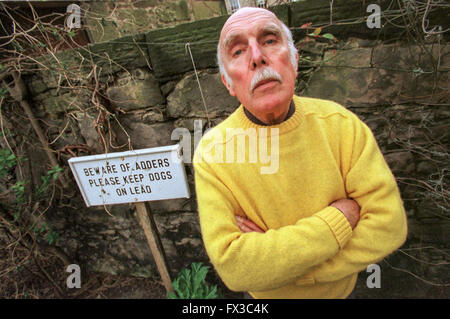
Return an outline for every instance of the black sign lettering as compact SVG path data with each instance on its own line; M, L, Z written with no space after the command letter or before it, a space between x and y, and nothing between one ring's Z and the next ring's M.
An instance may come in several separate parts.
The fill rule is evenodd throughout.
M127 190L124 188L117 188L116 191L117 195L120 196L127 195Z
M143 185L139 186L129 187L129 190L132 195L137 195L142 194L151 193L151 187L148 185Z

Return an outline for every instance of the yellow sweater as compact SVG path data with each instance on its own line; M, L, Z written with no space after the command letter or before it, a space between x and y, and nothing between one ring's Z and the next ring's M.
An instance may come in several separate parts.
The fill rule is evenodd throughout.
M254 298L346 298L354 288L358 272L366 269L369 264L376 263L402 245L407 235L406 216L395 180L378 147L370 129L352 113L334 102L294 96L295 112L288 120L278 125L266 127L255 124L246 117L242 105L227 119L205 134L196 150L194 157L195 179L201 230L207 253L216 270L229 289L236 291L248 291ZM361 208L361 218L353 231L344 215L329 204L341 198L353 198ZM266 232L241 233L233 215L246 216ZM237 148L238 135L247 135L245 160L230 156L229 149L238 154ZM278 141L279 147L272 148L272 172L262 174L262 167L270 171L268 157L259 151L266 143L269 151ZM250 143L252 131L258 134L258 161L254 159L255 147ZM272 134L278 130L279 135Z

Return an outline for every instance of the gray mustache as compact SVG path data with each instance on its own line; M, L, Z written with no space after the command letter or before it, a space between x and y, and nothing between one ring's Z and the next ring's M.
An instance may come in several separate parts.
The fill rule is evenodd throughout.
M256 74L254 75L252 80L251 83L251 91L253 91L259 82L270 79L273 79L282 82L282 78L281 77L276 71L269 67L266 67L266 68L258 70Z

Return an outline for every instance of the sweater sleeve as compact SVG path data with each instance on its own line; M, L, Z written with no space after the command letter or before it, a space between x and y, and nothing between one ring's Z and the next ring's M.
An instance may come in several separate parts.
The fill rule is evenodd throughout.
M407 233L407 223L403 205L396 182L377 144L372 132L365 124L354 116L353 125L353 142L351 146L351 157L347 164L348 168L345 177L345 185L348 197L356 200L360 207L360 219L353 232L352 237L345 247L332 258L313 268L305 277L313 277L315 282L326 282L335 281L363 270L369 265L378 262L398 248L405 242Z
M326 207L311 217L302 219L295 224L276 229L269 229L264 234L254 232L242 233L237 225L234 215L242 212L232 193L214 173L213 168L207 163L194 160L196 189L200 222L203 240L208 255L217 272L229 289L236 291L261 291L278 288L299 278L311 267L321 263L333 256L342 248L351 236L351 227L341 212L333 207Z

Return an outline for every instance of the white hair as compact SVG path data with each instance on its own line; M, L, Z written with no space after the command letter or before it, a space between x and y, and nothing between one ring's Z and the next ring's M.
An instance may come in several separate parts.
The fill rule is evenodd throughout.
M297 54L297 50L294 44L293 37L291 32L289 28L281 21L280 21L284 33L285 33L288 43L290 58L291 63L295 70L297 70L298 66L298 61L296 56ZM232 87L232 81L227 72L225 69L222 59L220 51L220 40L219 43L217 47L217 60L219 68L220 74L223 75L227 83Z

